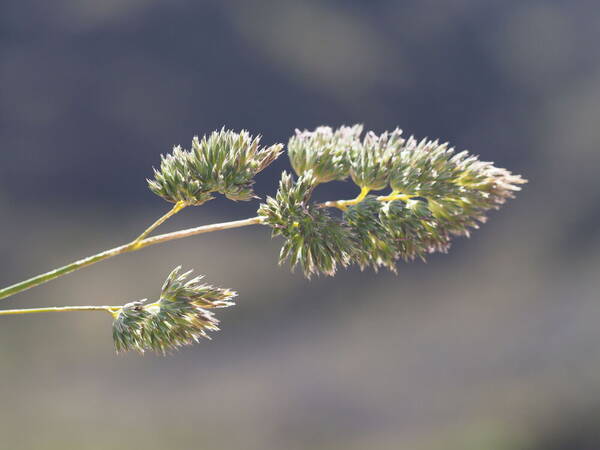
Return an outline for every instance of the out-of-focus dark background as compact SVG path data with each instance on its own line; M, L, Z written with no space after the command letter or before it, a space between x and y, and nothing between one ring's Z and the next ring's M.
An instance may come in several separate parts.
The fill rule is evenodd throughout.
M295 128L360 123L378 132L400 126L408 133L447 140L530 179L530 184L469 239L458 240L450 254L433 256L427 264L401 265L398 275L351 270L309 282L276 263L279 242L258 226L187 239L114 259L1 302L7 308L76 304L115 304L156 295L164 278L179 263L241 293L237 307L220 312L223 330L208 341L166 357L113 354L109 317L95 313L0 318L0 447L10 449L243 449L588 450L600 448L598 417L600 410L600 246L598 221L600 217L600 9L596 2L439 0L303 1L5 0L0 15L0 285L4 285L131 239L169 206L147 190L145 182L161 153L221 126L264 134L264 143L285 142ZM258 204L216 201L180 214L164 230L253 216ZM290 167L285 156L257 178L257 193L263 197L274 193L279 172ZM355 194L351 184L336 183L321 188L323 198L347 198Z

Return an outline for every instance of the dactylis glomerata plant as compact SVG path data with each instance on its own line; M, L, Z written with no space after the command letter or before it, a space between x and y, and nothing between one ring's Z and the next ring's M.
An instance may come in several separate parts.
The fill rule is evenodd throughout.
M259 137L253 137L246 131L236 132L222 129L200 139L194 137L190 151L175 146L171 154L162 156L160 166L148 184L151 191L173 204L173 208L130 243L100 253L0 290L0 300L107 258L163 242L203 233L257 224L271 227L273 235L284 238L278 262L290 261L292 268L299 264L307 278L317 274L334 275L338 268L356 264L362 269L370 267L377 271L381 266L395 272L398 260L424 259L430 253L447 251L454 235L467 235L485 221L487 210L498 208L518 190L524 179L464 151L457 153L445 143L403 136L400 129L378 135L370 131L363 136L362 125L341 128L319 127L312 131L298 131L289 139L287 151L296 176L286 172L282 174L277 193L259 206L257 216L248 219L210 225L154 236L149 235L167 219L186 207L203 205L218 192L230 199L247 201L256 198L253 192L254 177L281 155L284 145L261 146ZM201 277L188 279L190 272L181 273L179 266L168 276L156 301L138 301L119 306L85 306L8 310L0 311L0 316L53 311L104 310L113 315L113 339L117 351L135 350L141 352L152 350L161 353L195 342L217 329L218 321L211 310L233 305L234 291L201 283ZM350 178L361 190L356 198L318 203L311 201L312 194L320 184ZM385 189L390 190L380 196L373 193ZM336 209L342 212L330 214Z

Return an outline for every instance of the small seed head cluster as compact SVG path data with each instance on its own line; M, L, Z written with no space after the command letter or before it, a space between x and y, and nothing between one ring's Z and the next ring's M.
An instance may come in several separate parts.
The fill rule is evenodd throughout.
M334 274L338 264L345 266L349 263L351 245L349 230L343 226L324 209L320 208L309 201L313 190L317 182L311 170L307 170L295 183L291 174L283 172L276 198L268 197L265 203L260 206L258 212L273 229L273 236L281 235L286 239L280 252L280 264L289 259L292 265L300 264L306 276L310 278L312 274L324 273L330 275Z
M301 265L307 278L316 273L333 275L337 267L355 263L360 267L387 268L395 272L397 260L424 259L430 252L447 252L453 235L466 235L484 221L486 212L497 208L514 195L526 181L520 177L464 152L457 153L445 143L425 139L418 141L413 137L404 140L400 129L378 135L370 131L361 139L362 126L355 125L334 130L328 127L320 127L313 131L296 132L289 144L291 164L299 177L295 182L289 174L283 174L276 197L269 197L259 210L264 222L272 226L274 235L282 235L285 240L280 255L280 262L289 259L292 266ZM330 202L318 206L309 200L317 184L350 178L361 190L362 195L353 200ZM332 217L323 209L331 205L344 211L342 217ZM375 196L366 193L391 187L389 195Z
M147 301L137 301L126 304L116 313L113 325L113 339L117 352L133 350L143 353L149 349L161 354L198 341L202 337L210 339L207 332L218 330L218 321L210 310L216 308L223 308L233 305L232 299L238 294L230 290L218 288L201 283L202 277L197 277L187 280L192 271L180 274L181 267L172 271L162 287L160 299L152 304Z
M447 252L451 242L451 235L434 217L425 201L413 199L381 202L374 196L368 196L361 203L349 207L344 213L344 219L348 224L352 232L354 246L353 261L362 269L370 266L376 270L380 267L385 267L392 271L396 272L396 264L398 260L409 261L419 258L424 261L427 254L438 252Z
M201 138L194 137L191 150L185 150L178 146L174 148L171 154L161 156L160 170L154 169L154 180L147 180L150 190L171 203L182 202L187 205L200 205L212 199L212 193L218 192L233 200L250 200L254 196L252 188L254 176L273 162L281 153L283 147L280 143L267 147L260 147L260 136L252 137L245 129L239 133L223 129Z

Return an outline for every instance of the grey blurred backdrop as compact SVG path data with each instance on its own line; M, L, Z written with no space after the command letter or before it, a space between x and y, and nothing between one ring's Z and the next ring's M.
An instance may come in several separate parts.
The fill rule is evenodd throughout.
M0 284L4 285L131 239L168 207L146 189L145 180L163 152L222 126L264 134L264 142L285 142L295 128L360 123L379 132L399 125L408 133L447 140L530 179L523 192L469 239L458 240L449 255L432 256L428 264L401 265L398 276L353 270L309 282L276 263L279 242L260 226L192 238L111 260L1 302L4 308L73 304L114 304L157 295L164 276L179 263L241 293L237 307L221 312L223 330L207 341L167 357L113 354L109 318L95 313L0 318L0 449L241 449L588 450L600 448L598 417L600 410L600 263L598 223L600 216L600 8L597 2L440 0L368 1L4 0L0 7ZM179 215L164 230L249 217L258 205L218 200ZM279 172L290 167L285 156L258 177L257 191L262 197L274 193ZM327 199L354 196L351 184L327 184L318 194Z

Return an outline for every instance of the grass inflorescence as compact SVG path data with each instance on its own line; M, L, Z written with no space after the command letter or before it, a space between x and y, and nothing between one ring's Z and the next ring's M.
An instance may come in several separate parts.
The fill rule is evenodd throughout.
M256 174L263 170L275 160L281 153L283 147L280 143L266 147L260 147L260 136L252 137L245 129L238 133L230 130L221 129L199 139L197 136L193 138L191 150L185 150L178 146L174 148L172 153L161 157L160 169L154 169L154 179L147 181L151 191L172 203L182 202L188 205L198 206L212 199L212 193L218 192L233 200L251 200L254 196L252 188Z
M105 259L160 243L208 232L259 224L271 227L273 236L281 236L283 240L278 262L290 261L292 268L299 265L308 279L315 274L334 275L338 268L352 265L377 270L382 267L397 272L398 261L424 260L432 252L447 252L454 236L466 236L484 222L489 211L498 208L514 195L527 180L465 151L457 152L447 144L437 140L406 138L399 128L379 134L369 131L363 134L362 124L335 128L321 126L313 130L296 131L287 144L289 160L296 175L283 171L276 195L267 198L258 208L258 216L236 221L202 226L160 235L150 236L154 230L185 207L202 205L219 193L232 200L248 200L256 198L253 191L254 177L272 163L282 152L284 145L260 146L260 139L243 130L239 132L221 129L201 138L195 137L189 150L176 146L170 154L162 155L159 168L154 170L154 179L148 180L149 190L175 205L132 242L91 256L0 290L0 300ZM89 310L105 310L113 316L113 340L117 352L132 350L142 353L149 350L162 354L209 337L209 332L218 330L218 322L212 310L232 306L236 292L202 283L202 277L189 278L191 272L181 273L179 266L168 276L156 301L141 300L120 306L85 306L40 308L23 310L0 310L0 315ZM317 203L312 198L315 191L322 183L351 180L359 192L355 198Z
M201 338L209 338L208 331L217 331L219 322L210 310L217 308L225 308L233 305L232 299L238 295L229 289L224 289L201 283L202 277L198 276L188 280L191 271L181 274L179 267L172 271L163 285L159 300L154 302L138 301L125 304L121 310L114 312L113 331L113 338L117 352L133 350L143 353L148 349L163 354L174 349L197 342Z

